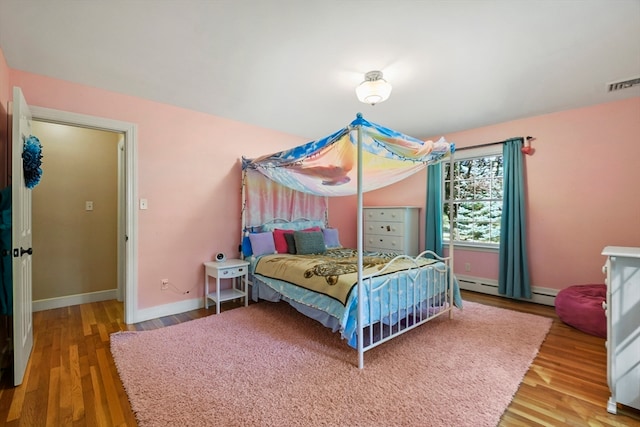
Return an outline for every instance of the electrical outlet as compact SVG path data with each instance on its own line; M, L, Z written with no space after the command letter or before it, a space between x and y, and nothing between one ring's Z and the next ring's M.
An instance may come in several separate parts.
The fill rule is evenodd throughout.
M471 270L471 263L465 263L464 267L466 272L470 272Z
M167 290L169 287L169 280L167 279L162 279L161 284L161 290Z

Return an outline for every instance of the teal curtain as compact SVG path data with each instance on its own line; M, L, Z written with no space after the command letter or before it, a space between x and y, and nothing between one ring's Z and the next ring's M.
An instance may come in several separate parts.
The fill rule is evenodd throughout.
M499 293L512 298L531 298L531 291L528 264L526 233L526 226L524 170L523 154L521 150L524 141L522 137L505 141L503 148L503 160L504 164L503 177L503 199L499 259Z
M425 250L430 250L434 252L439 256L443 256L443 245L442 241L443 227L442 223L443 219L442 190L442 163L438 163L427 166L427 187L425 216Z

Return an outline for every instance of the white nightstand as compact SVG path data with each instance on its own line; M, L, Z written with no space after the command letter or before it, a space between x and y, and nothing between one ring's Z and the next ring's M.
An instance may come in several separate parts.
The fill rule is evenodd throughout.
M226 301L238 298L244 298L246 307L248 304L247 292L248 288L248 270L249 262L238 259L232 259L221 262L213 261L204 263L205 269L205 308L208 309L208 300L210 299L216 303L216 314L220 313L220 303ZM238 280L233 280L232 288L220 290L220 283L221 279L234 279L244 277L244 284L241 279L238 286ZM209 276L216 278L216 282L215 291L209 293Z

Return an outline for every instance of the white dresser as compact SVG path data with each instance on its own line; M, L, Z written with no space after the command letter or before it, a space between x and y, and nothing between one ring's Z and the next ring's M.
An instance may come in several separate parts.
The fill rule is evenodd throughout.
M617 410L617 403L623 404L636 409L640 409L640 248L608 246L604 248L602 254L608 257L602 272L606 273L607 295L606 303L607 325L607 374L608 382L611 393L607 406L608 412L615 414Z
M388 252L395 252L414 256L419 254L419 243L420 239L419 230L419 207L395 206L389 207L363 207L364 225L364 231L363 242L365 251Z

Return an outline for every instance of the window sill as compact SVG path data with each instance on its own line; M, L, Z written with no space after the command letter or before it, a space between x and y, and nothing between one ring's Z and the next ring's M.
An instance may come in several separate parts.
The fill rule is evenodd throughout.
M468 251L484 252L497 253L499 252L499 245L495 244L470 243L454 243L454 249L458 249ZM449 242L445 241L443 244L444 248L447 249L449 248Z

